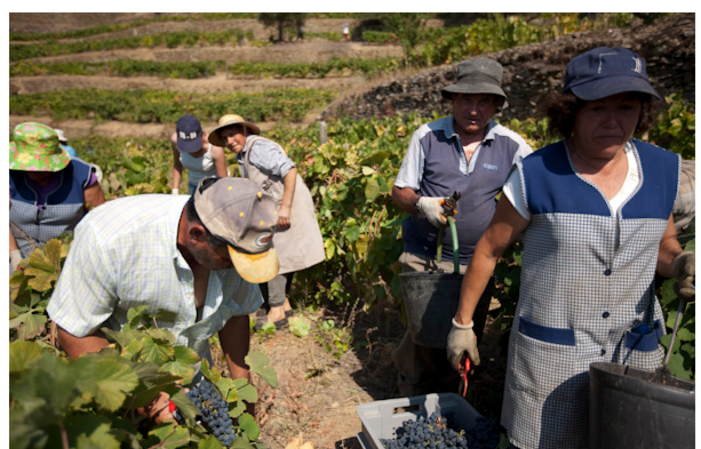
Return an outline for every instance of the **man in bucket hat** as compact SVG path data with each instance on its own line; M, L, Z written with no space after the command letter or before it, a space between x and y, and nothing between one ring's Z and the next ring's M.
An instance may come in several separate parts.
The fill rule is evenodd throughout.
M217 332L233 378L248 377L248 367L244 360L249 348L249 315L260 307L262 299L258 283L272 279L278 272L277 256L272 241L276 221L274 200L251 181L239 178L204 178L192 196L148 194L116 199L93 211L76 227L74 240L47 310L51 318L58 326L58 341L69 356L74 359L86 352L96 352L110 344L101 328L120 330L126 323L129 309L145 305L149 313L164 311L174 317L157 322L160 329L169 329L176 336L176 344L191 348L212 364L208 341ZM149 413L158 422L171 418L167 405L167 395L163 393L150 407Z
M503 68L498 62L485 58L474 58L458 63L456 82L443 88L440 94L452 103L452 115L423 125L413 135L392 191L393 202L402 210L412 215L403 222L404 251L399 258L404 272L439 270L453 272L452 236L450 230L444 234L441 265L436 263L439 229L446 227L446 219L443 214L445 199L458 192L460 197L457 203L456 227L459 246L460 271L464 272L477 242L490 221L495 209L495 196L501 189L513 165L531 152L531 148L519 135L495 122L492 117L499 109L507 106L506 95L501 87ZM398 369L398 384L400 395L407 396L443 391L457 391L459 377L447 362L444 348L430 348L415 344L407 331L402 341L391 357ZM474 327L474 333L480 336L490 299L490 292L488 288L480 303L481 318Z

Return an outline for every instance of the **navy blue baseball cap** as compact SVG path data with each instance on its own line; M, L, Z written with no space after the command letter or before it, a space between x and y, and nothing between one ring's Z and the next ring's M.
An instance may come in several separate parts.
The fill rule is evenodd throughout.
M177 146L179 151L187 153L192 153L198 151L202 146L202 129L199 120L191 114L180 117L176 123Z
M586 101L592 101L601 99L624 92L639 92L651 95L659 100L661 98L649 82L644 59L630 49L619 47L614 48L604 47L599 47L576 56L569 63L566 70L563 93L571 92L577 97Z

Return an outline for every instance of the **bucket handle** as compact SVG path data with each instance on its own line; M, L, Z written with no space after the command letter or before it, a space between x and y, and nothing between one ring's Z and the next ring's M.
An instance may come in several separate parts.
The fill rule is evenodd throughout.
M453 217L447 217L447 221L449 225L451 232L452 242L452 246L454 265L454 273L459 275L459 249L457 233L456 228L455 221ZM436 262L440 265L442 258L442 253L443 239L445 231L445 228L441 228L438 235L437 250Z

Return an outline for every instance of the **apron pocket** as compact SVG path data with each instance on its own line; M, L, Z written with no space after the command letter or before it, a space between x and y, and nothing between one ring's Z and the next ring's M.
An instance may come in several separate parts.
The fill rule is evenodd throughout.
M574 331L570 329L555 328L543 326L535 323L522 316L519 319L519 332L532 338L545 342L562 345L571 346L575 346L575 338Z
M632 350L644 352L650 352L658 349L660 339L663 334L660 321L656 320L653 325L652 330L650 330L648 325L642 324L626 332L625 339L625 346Z

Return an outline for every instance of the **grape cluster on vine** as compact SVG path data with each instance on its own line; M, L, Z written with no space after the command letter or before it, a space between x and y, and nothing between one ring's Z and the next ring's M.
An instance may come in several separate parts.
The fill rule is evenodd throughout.
M496 421L482 417L478 417L474 426L467 432L463 430L458 430L447 416L443 416L433 413L429 417L421 416L415 421L407 420L395 431L396 439L380 439L385 449L403 449L407 448L418 449L494 449L498 446L500 439L500 427Z
M187 394L188 398L198 407L200 420L210 429L212 433L223 446L230 446L236 438L233 428L232 420L228 413L228 404L222 397L211 382L204 378L199 384L192 386Z

